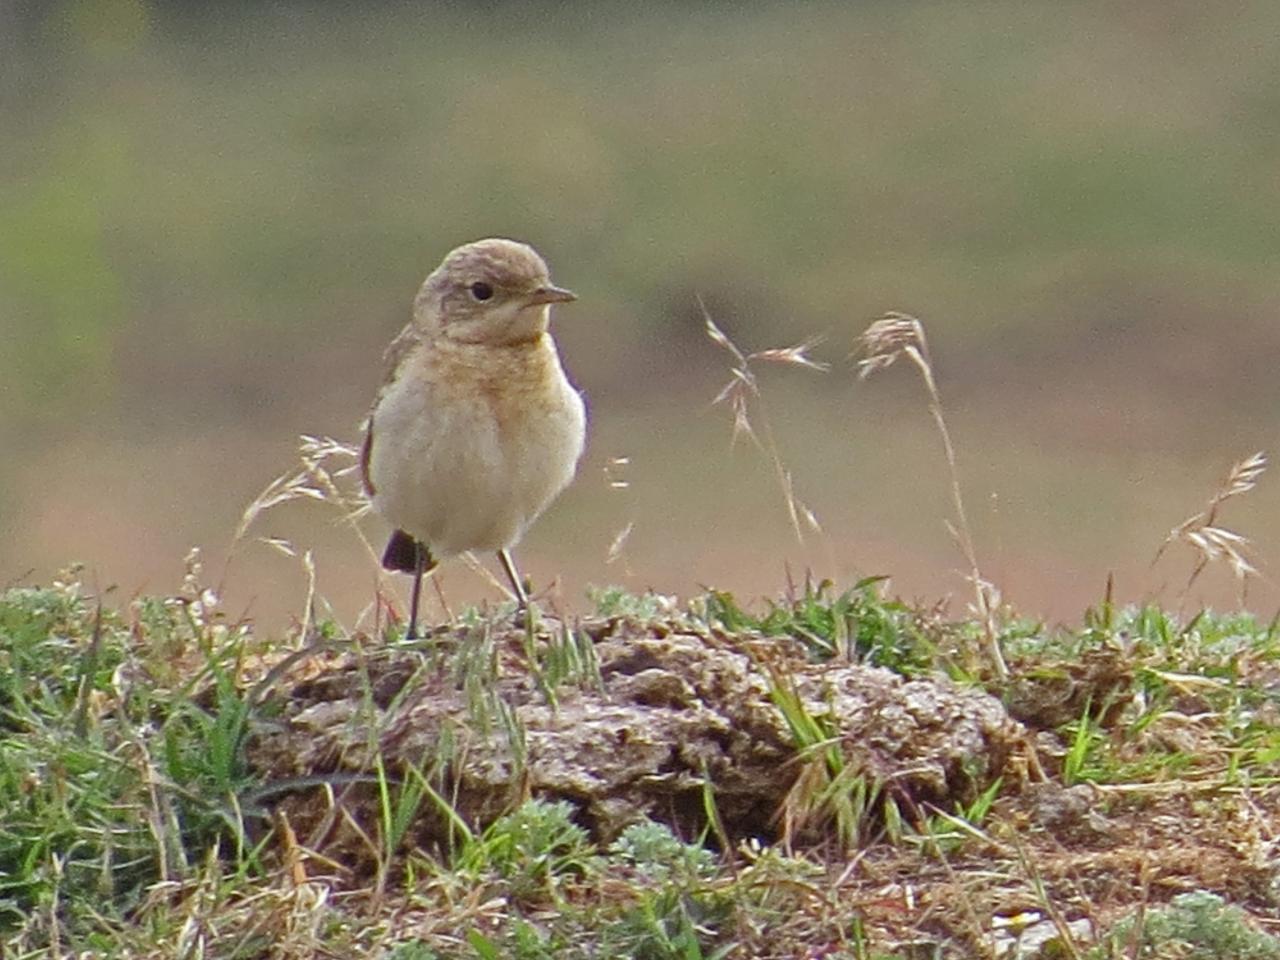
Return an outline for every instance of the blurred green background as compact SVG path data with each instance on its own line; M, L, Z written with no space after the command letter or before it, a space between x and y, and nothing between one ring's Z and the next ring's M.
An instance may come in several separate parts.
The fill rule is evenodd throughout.
M242 510L266 483L293 465L297 434L329 434L351 442L381 375L381 349L404 321L418 283L452 245L494 233L531 241L581 299L557 317L562 356L593 410L591 443L577 482L527 538L518 555L538 585L560 576L566 604L580 608L587 583L682 591L711 584L746 595L776 593L787 577L887 574L907 597L968 596L949 534L947 473L918 382L902 367L859 383L846 356L868 321L893 308L925 319L985 573L1026 613L1074 618L1114 571L1120 598L1176 597L1191 565L1183 553L1149 564L1166 531L1199 507L1232 461L1280 440L1280 4L1268 3L680 3L218 4L101 0L40 4L0 0L0 581L43 580L71 560L123 593L176 590L187 548L201 544L214 580ZM821 333L831 373L763 369L764 403L798 493L823 523L824 533L797 544L768 464L749 444L730 449L729 412L709 405L729 373L724 353L704 337L697 297L745 350L784 345ZM302 504L267 513L251 531L315 550L319 590L349 622L372 597L378 571L362 546L322 505ZM225 571L227 610L276 625L304 604L302 565L250 542ZM1269 477L1223 519L1256 540L1262 561L1280 550L1280 479ZM492 588L456 563L442 573L451 602L497 596ZM1186 603L1231 601L1231 579L1218 572L1201 580ZM625 456L627 488L611 486L604 467ZM1278 593L1265 581L1250 596L1268 614ZM606 563L610 543L631 523L622 557Z

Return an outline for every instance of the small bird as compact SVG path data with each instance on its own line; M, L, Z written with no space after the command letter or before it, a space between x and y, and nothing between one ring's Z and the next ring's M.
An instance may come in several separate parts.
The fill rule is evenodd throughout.
M508 239L488 238L454 248L424 282L414 301L412 319L385 351L387 374L366 421L360 474L373 507L394 528L381 561L384 568L414 575L406 639L415 638L422 578L443 559L468 551L495 550L522 609L528 598L510 552L532 522L571 481L584 448L586 418L583 398L567 379L548 328L551 304L575 301L576 295L551 283L546 263L531 246Z

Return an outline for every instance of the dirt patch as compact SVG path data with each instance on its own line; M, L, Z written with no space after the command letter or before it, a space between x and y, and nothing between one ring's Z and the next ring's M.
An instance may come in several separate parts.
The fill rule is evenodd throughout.
M608 841L630 823L649 816L691 837L705 826L708 800L713 799L726 839L818 839L826 826L820 810L783 819L781 810L806 812L795 796L807 771L836 762L910 810L928 802L948 810L972 799L1003 774L1024 732L996 698L939 678L906 679L887 670L850 663L812 663L793 639L731 636L678 625L615 619L578 624L570 636L559 623L545 622L533 642L540 668L532 670L526 631L489 625L450 629L415 648L350 646L294 656L276 668L264 697L276 701L280 721L256 735L248 755L267 784L257 795L282 806L313 849L365 832L376 833L374 773L379 762L394 782L420 771L471 827L482 826L529 796L570 800L595 838ZM824 735L821 745L804 751L774 699L779 688L791 692ZM428 849L443 840L448 824L439 812L425 807L414 840ZM568 679L550 686L548 662L569 660ZM329 797L335 788L346 813L337 817Z

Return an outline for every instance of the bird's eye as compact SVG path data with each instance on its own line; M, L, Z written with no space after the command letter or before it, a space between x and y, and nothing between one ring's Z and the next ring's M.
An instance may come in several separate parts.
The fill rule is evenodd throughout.
M478 301L486 301L492 298L494 292L491 285L482 281L476 281L470 285L469 289L473 298Z

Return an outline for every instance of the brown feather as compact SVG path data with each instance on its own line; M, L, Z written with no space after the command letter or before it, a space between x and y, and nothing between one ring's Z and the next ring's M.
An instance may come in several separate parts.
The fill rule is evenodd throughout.
M372 481L370 471L370 464L372 452L373 434L373 416L371 412L365 423L365 432L360 453L360 474L363 488L367 496L372 497L376 493L376 489Z

